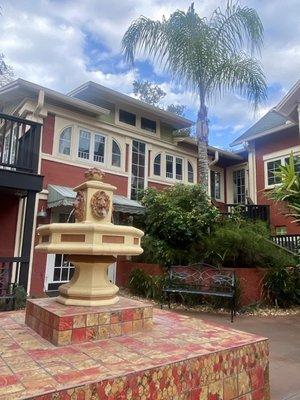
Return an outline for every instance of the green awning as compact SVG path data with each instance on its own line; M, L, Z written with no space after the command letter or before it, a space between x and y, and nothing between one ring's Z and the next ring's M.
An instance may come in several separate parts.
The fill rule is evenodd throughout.
M48 185L48 208L52 208L62 206L73 206L76 194L71 188L57 185L52 185ZM118 195L114 195L113 200L114 211L125 213L134 214L144 214L144 207L137 201L129 199L124 196Z

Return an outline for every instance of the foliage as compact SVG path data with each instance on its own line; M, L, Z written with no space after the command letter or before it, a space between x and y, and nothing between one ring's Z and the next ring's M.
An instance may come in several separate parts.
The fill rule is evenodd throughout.
M281 184L273 189L267 196L277 201L284 201L288 204L290 211L289 215L293 217L296 222L300 223L300 157L294 157L292 152L289 161L286 165L280 167L279 171L274 173L281 179Z
M152 299L159 301L163 301L163 292L162 290L165 283L166 277L163 275L151 275L147 274L144 270L140 269L136 269L130 272L129 285L130 290L133 294L147 298Z
M207 102L217 95L221 96L226 92L236 92L247 98L255 107L262 101L266 100L266 85L264 73L259 62L254 56L254 51L259 53L263 40L263 28L260 18L255 10L246 6L242 6L229 0L225 9L217 8L212 14L210 18L200 17L195 11L193 2L187 12L177 10L171 14L169 18L163 17L162 21L156 21L142 16L131 23L122 40L122 49L126 61L133 65L135 59L138 53L143 54L159 65L165 72L169 73L172 79L197 95L200 103L196 128L198 143L200 181L207 187L208 183L208 161L207 157L208 129L208 117Z
M158 262L163 265L181 264L184 265L192 261L195 245L201 241L211 228L219 214L216 208L210 204L206 193L201 185L189 185L177 184L163 191L159 191L150 188L145 190L142 202L146 209L144 220L144 226L145 236L142 244L145 250L145 259L154 262Z
M140 100L152 105L158 105L161 99L165 97L167 93L163 91L160 87L160 86L153 83L147 80L145 81L138 80L134 80L133 83L133 91L134 93Z
M277 306L284 307L293 305L300 304L300 265L292 267L286 267L278 266L269 269L265 277L264 284L268 300Z
M16 310L20 309L24 309L26 305L27 294L23 286L17 285L16 285L14 289L15 297L15 308Z
M1 87L7 84L15 79L15 77L14 72L12 67L6 63L4 54L0 54L0 87Z
M186 108L186 106L185 105L175 104L171 104L167 106L167 111L175 114L181 116L183 116L185 112Z
M204 254L205 261L215 265L226 267L264 267L262 268L273 267L289 266L297 264L295 258L279 248L275 247L273 243L269 240L269 230L265 223L261 221L254 222L235 218L236 219L224 221L222 224L216 226L210 236L205 237L198 250Z

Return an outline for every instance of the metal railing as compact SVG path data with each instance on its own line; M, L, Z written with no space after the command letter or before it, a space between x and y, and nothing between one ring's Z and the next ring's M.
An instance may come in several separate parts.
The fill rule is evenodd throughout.
M0 114L0 169L7 169L17 171L32 173L37 173L38 171L39 152L41 124L17 117L1 113Z
M285 235L277 235L272 237L272 241L278 245L298 255L300 255L300 234L289 234Z
M228 214L231 215L235 213L240 213L241 216L247 219L249 219L253 220L257 219L265 221L269 223L270 215L270 206L268 205L243 204L242 204L227 204L227 206Z

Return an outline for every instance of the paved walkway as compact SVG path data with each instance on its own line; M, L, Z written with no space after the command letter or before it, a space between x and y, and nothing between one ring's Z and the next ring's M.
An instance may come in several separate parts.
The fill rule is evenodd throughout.
M276 317L259 317L247 316L237 317L233 325L230 325L229 316L223 315L215 315L199 313L190 313L195 317L197 316L202 319L219 323L225 325L233 326L234 328L266 337L270 338L270 372L271 400L300 400L300 315Z

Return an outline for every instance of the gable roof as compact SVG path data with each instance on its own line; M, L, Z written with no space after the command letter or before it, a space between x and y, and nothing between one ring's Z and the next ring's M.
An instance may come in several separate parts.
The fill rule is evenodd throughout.
M160 118L162 122L165 122L173 126L177 129L185 128L189 127L195 123L188 119L155 106L149 104L125 94L109 88L97 83L92 81L89 81L74 89L68 93L69 96L87 101L88 102L93 102L102 95L105 95L105 99L114 101L118 101L122 103L130 104L131 106L143 111L154 114Z

